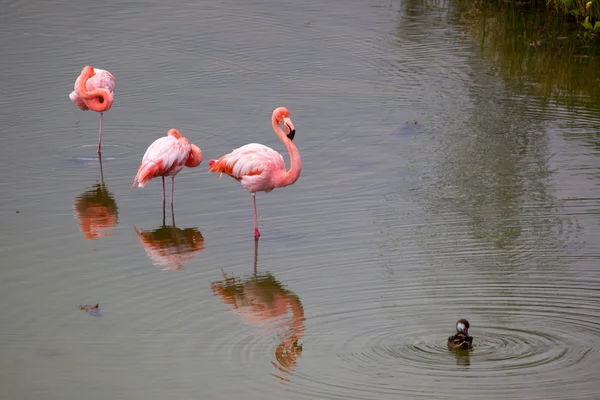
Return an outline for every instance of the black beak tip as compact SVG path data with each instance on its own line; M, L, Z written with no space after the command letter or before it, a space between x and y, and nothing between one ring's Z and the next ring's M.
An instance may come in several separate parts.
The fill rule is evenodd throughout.
M287 135L287 137L291 140L293 140L295 135L295 130L291 130Z

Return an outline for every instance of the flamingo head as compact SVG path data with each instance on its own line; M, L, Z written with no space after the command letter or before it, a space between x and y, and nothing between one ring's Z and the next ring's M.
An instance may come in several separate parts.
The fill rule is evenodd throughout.
M274 110L273 114L273 118L276 120L278 124L284 124L286 132L286 136L291 140L293 140L295 135L295 129L293 124L290 118L290 114L287 108L283 107L279 107Z
M182 137L181 133L177 130L178 129L173 128L168 131L168 136L171 136L177 139L181 139Z
M197 167L201 163L203 158L201 150L197 145L191 144L191 147L189 156L187 161L186 162L186 166L192 168Z

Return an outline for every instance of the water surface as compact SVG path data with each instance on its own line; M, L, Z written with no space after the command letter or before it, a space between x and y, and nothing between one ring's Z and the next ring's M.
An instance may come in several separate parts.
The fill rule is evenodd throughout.
M532 60L529 36L509 52L494 41L479 41L481 15L446 2L331 1L154 2L12 2L4 5L0 20L1 124L3 131L1 182L0 273L0 399L122 398L291 399L504 398L536 399L593 398L600 389L596 381L600 313L598 155L597 91L567 90L533 68L518 75L525 84L515 84L502 56ZM207 173L207 161L246 143L259 142L286 153L270 126L271 111L281 104L289 108L303 162L302 177L292 186L257 196L261 238L257 246L252 235L252 198L232 179ZM142 189L130 187L146 147L173 127L203 149L205 162L198 168L181 171L176 180L174 208L162 209L159 179ZM78 110L67 98L75 79L85 64L111 71L117 79L116 100L104 119L102 164L95 153L99 115ZM448 351L445 342L459 317L470 319L474 350L460 355ZM95 318L76 306L98 303L101 314ZM596 68L583 69L591 82L598 82ZM542 95L561 90L562 98Z

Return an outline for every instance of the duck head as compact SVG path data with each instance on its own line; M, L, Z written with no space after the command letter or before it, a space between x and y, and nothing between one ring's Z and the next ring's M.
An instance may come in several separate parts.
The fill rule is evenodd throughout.
M456 324L456 329L458 333L462 333L463 334L467 337L469 337L468 331L470 326L469 322L465 319L459 319Z

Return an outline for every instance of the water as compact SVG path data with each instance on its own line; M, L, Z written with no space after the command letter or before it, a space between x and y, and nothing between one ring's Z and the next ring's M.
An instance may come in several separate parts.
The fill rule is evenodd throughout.
M346 399L507 399L595 398L600 388L596 381L600 344L598 155L597 53L527 46L540 32L505 38L484 22L486 15L454 3L411 1L340 1L156 2L11 2L3 5L0 20L1 124L3 131L1 182L0 273L0 399L229 398ZM257 196L261 240L254 245L251 197L234 180L207 173L207 161L248 142L259 142L286 153L270 127L270 113L278 105L289 107L303 163L302 176L294 185ZM173 127L203 149L205 162L197 169L184 169L176 179L174 208L162 210L159 179L142 189L130 187L146 147ZM99 115L78 110L67 98L75 79L85 64L112 71L117 80L115 104L104 117L102 164L95 155ZM459 354L448 352L445 342L459 317L470 319L474 350ZM551 55L579 60L578 68L563 70ZM563 72L548 75L534 60L542 60ZM77 308L100 303L97 314Z

